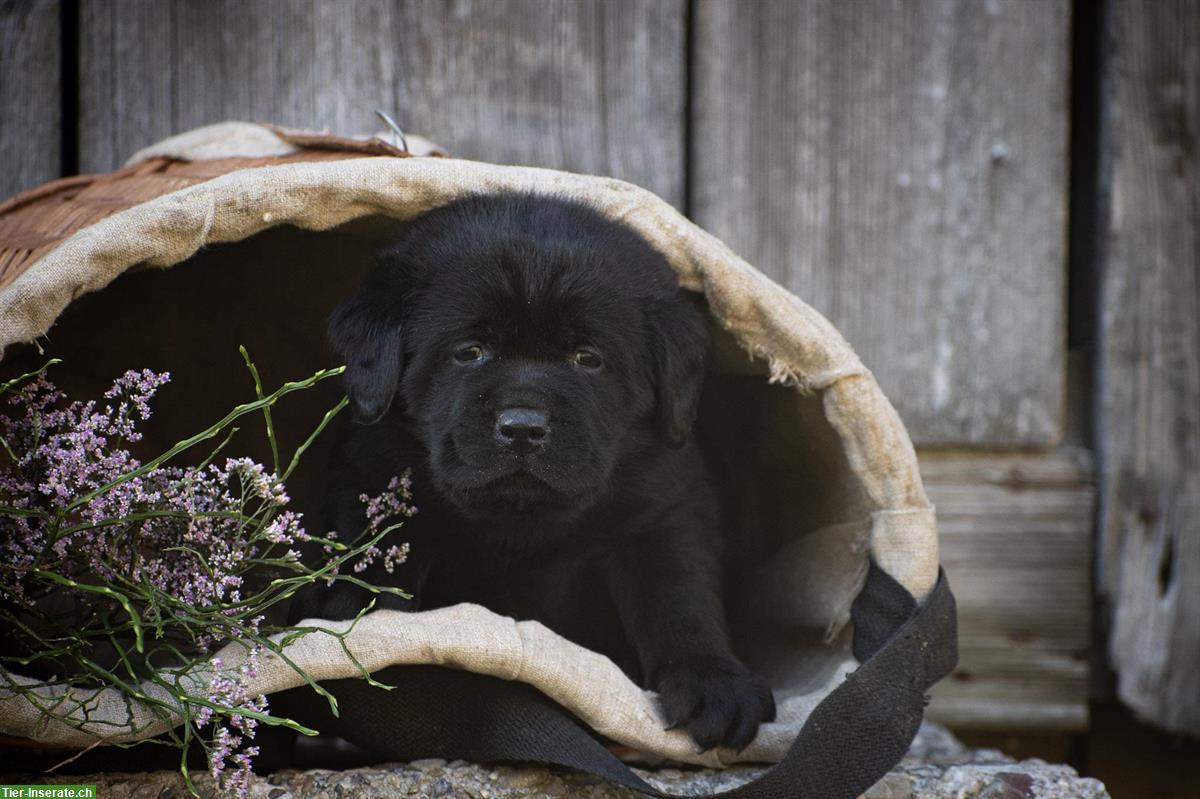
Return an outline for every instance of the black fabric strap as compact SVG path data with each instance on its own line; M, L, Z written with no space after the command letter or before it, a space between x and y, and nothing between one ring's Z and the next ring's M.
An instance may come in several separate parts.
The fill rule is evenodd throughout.
M867 581L851 612L855 626L854 651L863 664L816 707L782 761L754 781L718 796L730 799L855 799L898 763L909 748L922 718L928 689L957 663L956 605L943 573L922 607L888 574L872 564ZM339 680L324 684L339 700L340 718L332 718L324 701L305 688L271 697L273 710L297 718L327 733L332 733L388 759L404 761L433 757L481 762L510 761L558 765L582 770L654 797L670 796L650 786L607 750L587 726L528 684L432 666L407 666L384 669L377 677L396 689L384 692L359 679Z

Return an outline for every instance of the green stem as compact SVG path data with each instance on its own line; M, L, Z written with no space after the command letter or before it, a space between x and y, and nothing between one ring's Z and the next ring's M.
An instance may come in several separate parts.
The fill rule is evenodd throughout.
M236 407L220 420L199 433L177 443L164 453L102 486L75 499L65 510L69 512L83 506L101 494L132 479L143 476L164 463L201 442L212 438L238 418L247 414L257 412L275 403L280 397L298 390L309 388L318 382L341 373L345 367L329 370L322 370L305 380L286 383L274 392L261 400L243 404Z
M271 449L273 461L273 474L278 475L280 467L279 452L273 425L270 406L266 405L262 410L265 422L266 433ZM260 401L264 398L263 386L257 368L251 359L245 346L239 344L239 351L250 373L254 383L256 396Z
M0 393L6 393L15 385L28 379L39 375L51 366L62 363L61 359L56 358L52 358L39 369L18 376L0 384Z
M324 430L334 417L347 406L349 401L347 396L343 396L339 402L325 414L320 423L295 452L281 480L286 481L297 466L302 456L320 433Z
M101 595L114 599L120 603L129 616L134 629L136 641L135 648L140 653L144 653L144 645L143 630L140 616L135 612L132 604L126 596L105 586L97 586L81 583L53 572L38 569L33 572L37 577L55 582L67 587Z

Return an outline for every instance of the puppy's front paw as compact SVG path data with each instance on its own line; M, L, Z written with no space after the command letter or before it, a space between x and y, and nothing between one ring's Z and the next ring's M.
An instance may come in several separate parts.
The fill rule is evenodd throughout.
M676 661L662 668L656 677L654 686L669 729L685 727L704 751L721 744L739 751L752 741L760 724L775 719L775 705L770 688L766 681L736 661L713 657L701 657Z

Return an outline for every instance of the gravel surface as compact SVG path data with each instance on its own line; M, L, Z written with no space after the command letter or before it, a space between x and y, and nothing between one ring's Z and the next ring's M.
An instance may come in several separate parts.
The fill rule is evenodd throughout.
M462 761L428 760L348 770L286 770L255 779L249 795L255 799L381 799L395 797L449 797L467 799L541 799L545 797L577 797L581 799L635 799L639 794L604 783L595 778L559 769L480 766ZM968 750L943 728L925 724L905 761L865 794L865 799L1110 799L1101 782L1078 776L1070 767L1031 760L1016 762L995 750ZM97 799L184 799L188 795L177 772L157 772L141 774L105 773L49 779L35 775L0 774L0 783L30 783L97 784ZM634 769L647 781L663 790L685 797L729 790L764 772L762 767L739 767L721 771L687 768ZM216 799L208 775L197 776L196 785L205 799Z

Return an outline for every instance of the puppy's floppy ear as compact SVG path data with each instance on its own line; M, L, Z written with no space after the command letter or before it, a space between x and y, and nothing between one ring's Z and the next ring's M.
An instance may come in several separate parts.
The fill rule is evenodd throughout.
M686 295L682 300L676 300L653 308L650 314L653 342L655 385L657 405L656 412L661 431L669 444L677 447L683 445L689 437L697 414L705 370L708 339L702 301Z
M355 422L371 424L379 420L389 409L397 391L403 358L400 334L400 319L384 303L385 295L379 294L378 281L369 279L360 293L343 302L334 312L329 323L328 336L334 354L347 367L343 377L347 393L351 400Z

